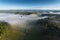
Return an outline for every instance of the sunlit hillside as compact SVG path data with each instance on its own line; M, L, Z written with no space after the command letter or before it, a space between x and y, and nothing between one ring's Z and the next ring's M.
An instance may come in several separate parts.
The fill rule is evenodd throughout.
M16 13L0 13L0 40L55 40L56 38L58 40L60 39L60 19L59 16L57 16L55 13L53 16L52 14L48 13L48 15L43 13L42 11L41 14L39 15L38 11L37 13L36 12L34 13L33 12L30 12L30 15L28 11L27 14L25 14L26 12L24 13L23 11L21 14L20 12L16 12ZM22 14L23 13L23 14Z

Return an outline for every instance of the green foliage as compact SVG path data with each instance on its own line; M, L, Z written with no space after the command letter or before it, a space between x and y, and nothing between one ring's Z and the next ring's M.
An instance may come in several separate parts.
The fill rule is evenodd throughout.
M60 35L60 29L57 27L56 23L52 23L51 20L48 19L46 19L45 20L43 19L43 20L38 20L37 23L35 23L36 21L34 22L32 25L34 25L34 23L35 23L35 25L37 25L40 24L40 26L39 26L40 28L39 29L36 29L38 26L36 26L34 27L34 26L32 26L33 28L30 29L23 29L23 28L19 28L20 29L16 28L11 30L11 27L10 24L8 24L7 22L0 22L0 35L2 37L2 39L0 39L0 40L41 40L42 39L42 40L45 40L48 39L49 37L52 37L53 38L54 36L59 36ZM42 26L43 28L41 28ZM46 27L46 30L45 27ZM45 38L47 38L45 39ZM16 30L17 29L17 30Z
M9 23L2 21L4 22L0 22L0 35L1 39L0 40L4 40L8 39L8 33L10 28L10 24L7 24Z
M30 12L17 12L14 14L19 14L26 15L33 14Z

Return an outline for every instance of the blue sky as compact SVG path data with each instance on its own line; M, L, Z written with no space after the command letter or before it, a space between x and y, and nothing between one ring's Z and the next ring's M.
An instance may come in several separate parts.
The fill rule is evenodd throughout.
M60 7L60 0L0 0L0 9L4 9L2 10L7 9L9 10L10 9L58 9L59 11Z

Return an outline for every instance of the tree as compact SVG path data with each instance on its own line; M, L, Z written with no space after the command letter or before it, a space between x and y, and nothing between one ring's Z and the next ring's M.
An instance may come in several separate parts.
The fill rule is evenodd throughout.
M0 40L6 40L7 39L10 28L10 24L6 23L8 22L0 21L0 35L1 39Z

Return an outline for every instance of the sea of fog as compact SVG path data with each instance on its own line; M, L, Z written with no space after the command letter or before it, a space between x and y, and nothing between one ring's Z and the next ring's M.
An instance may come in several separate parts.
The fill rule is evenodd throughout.
M23 15L11 13L0 13L0 21L4 21L10 23L11 25L16 24L21 24L19 25L25 24L32 21L32 22L36 20L41 19L47 18L47 16L43 17L39 17L36 13L36 15Z

